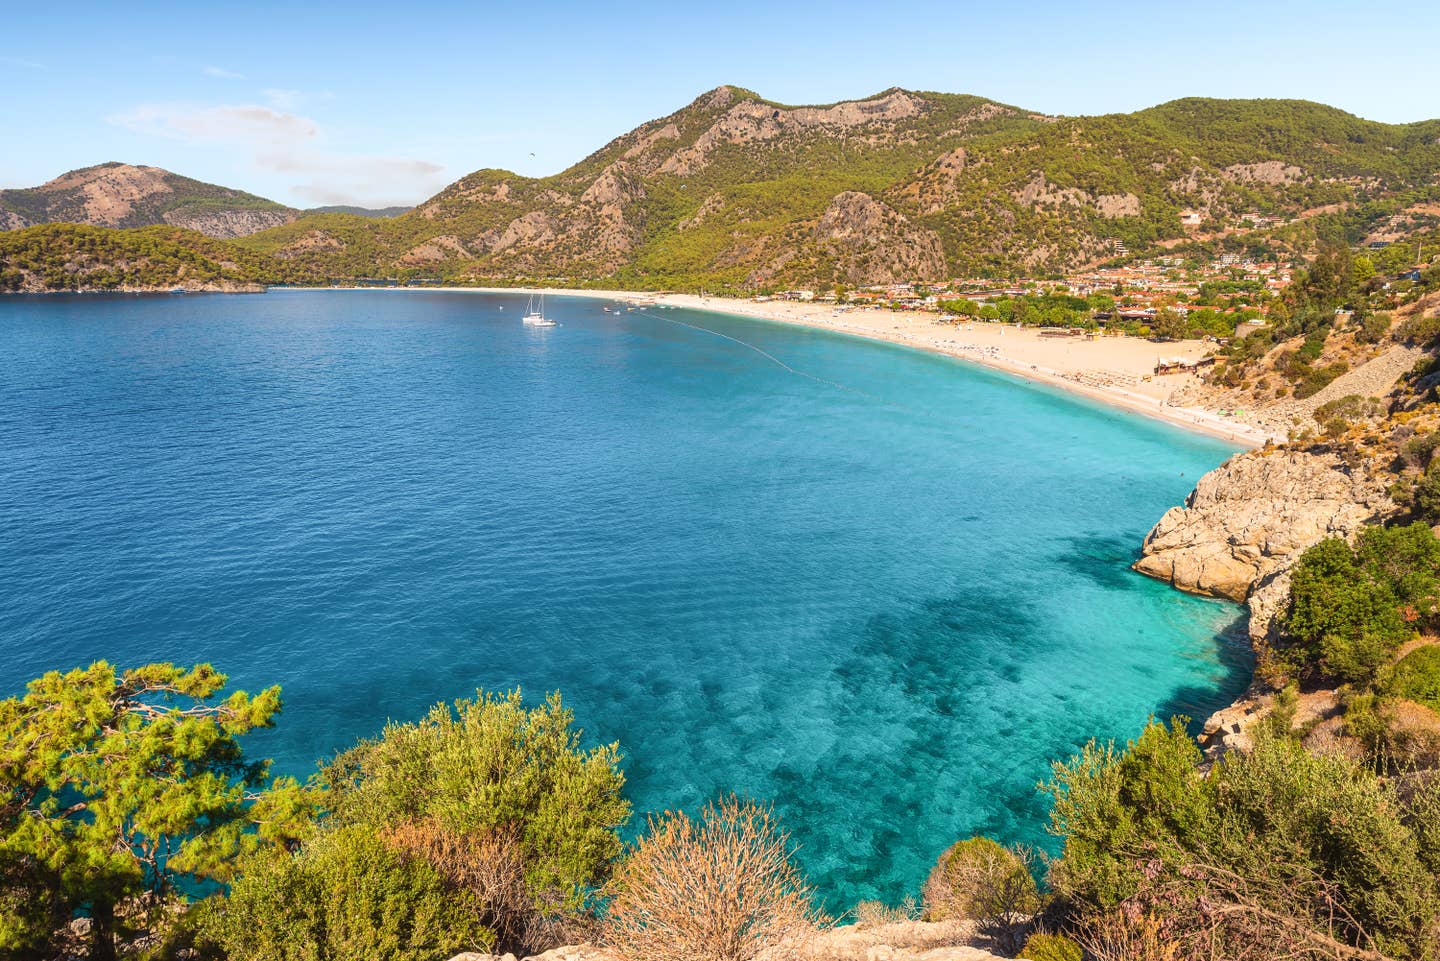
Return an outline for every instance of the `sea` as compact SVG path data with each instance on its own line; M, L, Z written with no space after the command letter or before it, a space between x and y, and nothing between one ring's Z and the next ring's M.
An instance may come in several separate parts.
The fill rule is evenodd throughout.
M689 810L730 792L774 805L807 875L829 910L914 896L943 848L975 833L1056 851L1039 782L1088 741L1133 738L1151 716L1202 718L1243 689L1251 669L1237 606L1184 595L1129 570L1146 530L1234 449L1225 443L948 357L819 330L709 312L628 306L600 298L549 297L550 328L523 325L524 295L413 290L275 291L260 295L77 295L0 297L0 696L16 695L37 675L93 663L210 662L247 691L280 684L285 708L275 728L245 737L246 752L300 778L356 740L478 691L561 692L589 744L619 742L637 830L646 812Z

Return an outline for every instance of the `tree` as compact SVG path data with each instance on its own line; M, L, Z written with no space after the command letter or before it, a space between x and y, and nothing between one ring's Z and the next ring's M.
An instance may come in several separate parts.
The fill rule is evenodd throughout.
M1158 311L1151 325L1152 330L1158 338L1166 340L1179 340L1185 338L1187 331L1186 316L1176 309L1171 307L1164 307Z
M681 812L650 820L649 830L619 868L609 888L611 896L606 923L607 939L623 957L637 961L747 961L795 936L803 934L824 920L813 906L813 892L793 864L789 839L776 822L769 808L730 798L706 806L697 822Z
M228 679L207 664L185 669L163 662L119 673L104 661L67 673L51 672L29 684L25 696L0 701L0 858L8 860L13 872L0 871L0 885L14 878L54 899L64 917L84 909L92 919L92 958L101 961L114 958L118 907L147 893L161 899L196 881L229 881L240 855L263 848L284 848L305 831L313 815L309 797L292 778L268 782L268 762L246 762L236 738L254 729L271 726L282 705L277 687L252 696L240 690L215 701ZM0 947L43 945L52 931L37 929L35 919L7 914L0 918Z

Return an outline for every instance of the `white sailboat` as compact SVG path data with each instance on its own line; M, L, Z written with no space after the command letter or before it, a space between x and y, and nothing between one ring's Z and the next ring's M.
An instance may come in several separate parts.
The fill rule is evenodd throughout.
M527 326L544 327L556 326L556 322L544 317L544 293L538 295L538 306L537 302L537 295L532 294L527 304L526 312L523 318L523 324Z

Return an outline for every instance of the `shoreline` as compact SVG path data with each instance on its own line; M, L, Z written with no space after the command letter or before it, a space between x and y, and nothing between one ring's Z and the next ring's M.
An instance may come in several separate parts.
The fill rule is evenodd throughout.
M1249 449L1286 440L1260 427L1206 408L1173 406L1167 402L1172 392L1195 379L1194 374L1152 375L1154 362L1161 354L1193 361L1208 352L1209 346L1199 340L1160 344L1123 336L1045 338L1035 330L991 322L944 321L937 313L870 308L850 308L838 313L833 306L781 301L759 302L685 294L559 288L497 287L324 287L284 289L320 290L415 291L531 294L610 300L688 309L819 329L927 351L1042 384Z

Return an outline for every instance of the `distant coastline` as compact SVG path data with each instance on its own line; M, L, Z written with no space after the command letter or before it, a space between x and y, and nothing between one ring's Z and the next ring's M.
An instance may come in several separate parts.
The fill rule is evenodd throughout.
M355 290L393 292L416 290L452 292L527 294L543 292L547 295L652 304L816 328L919 349L965 361L1061 389L1121 409L1248 448L1286 440L1252 424L1204 408L1171 406L1165 399L1188 375L1173 375L1149 381L1156 357L1199 359L1210 347L1197 339L1161 345L1131 337L1106 337L1088 341L1082 337L1044 338L1036 330L986 322L963 323L943 322L936 313L870 308L848 310L837 315L833 306L779 301L760 302L685 294L561 288L494 287L326 287L285 289Z

